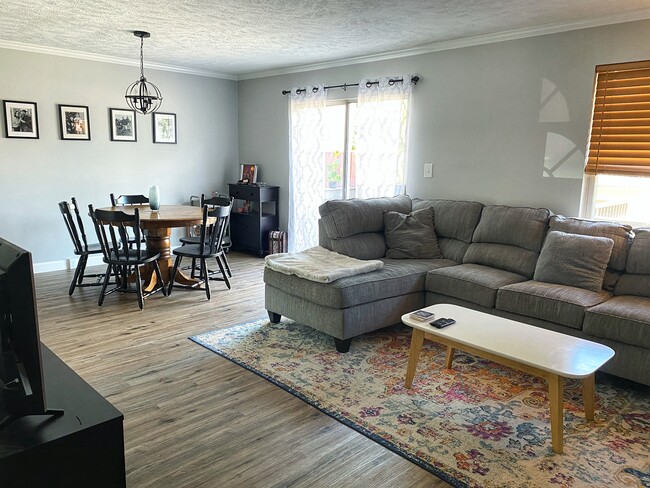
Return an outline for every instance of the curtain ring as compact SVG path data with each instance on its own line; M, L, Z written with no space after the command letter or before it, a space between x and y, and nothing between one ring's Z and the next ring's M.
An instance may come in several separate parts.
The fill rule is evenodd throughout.
M366 82L366 87L369 88L371 87L373 83L369 81Z
M317 93L319 89L318 87L313 87L312 90L313 93Z
M391 86L393 86L395 83L397 81L393 79L389 79L388 81L388 85Z
M342 87L343 91L347 91L347 85L345 82Z

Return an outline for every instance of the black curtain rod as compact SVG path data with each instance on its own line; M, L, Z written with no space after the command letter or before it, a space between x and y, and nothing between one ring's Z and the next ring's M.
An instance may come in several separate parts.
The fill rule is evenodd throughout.
M360 85L357 83L349 84L345 83L345 84L326 86L324 88L325 90L333 88L341 88L345 91L349 87L357 87ZM404 82L403 78L397 78L393 79L389 79L388 83L392 86L394 84L398 82ZM366 88L379 83L379 81L366 81ZM419 80L419 76L415 75L411 79L412 84L417 84ZM306 92L306 88L296 89L296 93L301 93ZM281 94L286 95L291 94L291 90L283 90ZM312 90L314 94L318 91L318 87L313 87Z

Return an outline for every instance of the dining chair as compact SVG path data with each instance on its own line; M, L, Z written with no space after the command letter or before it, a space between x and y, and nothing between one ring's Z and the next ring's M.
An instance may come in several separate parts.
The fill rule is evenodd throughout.
M106 296L116 291L123 292L134 292L129 287L129 278L131 273L134 275L139 308L142 310L144 306L144 299L161 289L165 297L167 293L162 277L158 261L160 253L146 250L142 248L139 210L136 208L133 215L120 211L94 210L92 205L89 205L89 213L93 221L103 255L103 261L107 265L106 274L97 304L101 306ZM144 265L151 266L156 277L158 286L149 292L143 293L140 267ZM115 287L107 291L107 278L113 271L118 279ZM134 233L134 247L124 246L120 243L127 241L127 228Z
M102 250L99 243L94 243L88 244L83 223L75 197L72 197L70 204L66 201L59 202L58 205L74 247L74 254L79 257L68 293L72 296L76 287L80 287L101 286L105 274L89 274L85 273L86 268L89 256L93 254L101 254ZM83 278L95 278L95 281L84 283Z
M111 193L110 196L112 206L127 205L144 205L149 203L149 198L143 195L122 195L115 197L114 193Z
M207 299L210 300L211 296L209 280L224 281L228 289L232 288L224 264L225 260L222 245L223 237L225 233L233 202L229 200L227 206L217 206L210 208L209 204L203 205L202 216L202 224L198 243L184 245L172 251L176 257L169 284L168 295L170 295L174 287L189 289L199 289L200 285L204 285ZM174 283L177 272L184 256L200 262L200 272L199 281L192 285L180 285ZM210 273L206 261L210 258L214 258L220 270L220 278L214 273ZM212 223L208 222L212 218L216 220Z
M226 229L221 244L221 248L224 252L222 256L223 263L228 277L232 277L232 272L226 254L229 250L231 246L230 231L230 213L227 218ZM231 205L234 198L227 195L219 194L207 199L203 193L200 200L201 207L207 205L211 208L219 206L226 206ZM182 245L191 244L198 244L201 236L189 236L178 239ZM192 276L194 278L197 270L196 259L193 259L191 267L192 272ZM214 272L208 271L212 274Z
M113 192L110 195L111 204L113 207L125 205L144 205L149 204L149 198L144 195L121 195L116 198ZM127 232L128 240L128 246L133 247L135 241L133 237ZM145 242L145 238L143 235L140 242Z

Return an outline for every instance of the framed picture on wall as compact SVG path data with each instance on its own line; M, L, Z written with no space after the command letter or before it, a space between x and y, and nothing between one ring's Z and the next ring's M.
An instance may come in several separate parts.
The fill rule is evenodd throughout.
M153 123L153 143L175 144L177 143L176 122L176 114L170 113L166 113L154 112L152 117Z
M111 141L121 141L136 142L137 140L135 110L110 108Z
M3 100L5 119L5 134L7 138L28 138L39 139L37 105L35 102L26 102Z
M254 164L240 164L240 181L246 180L246 184L256 183L257 181L258 165Z
M60 127L61 139L66 140L91 140L90 132L89 111L88 106L65 105L59 104Z

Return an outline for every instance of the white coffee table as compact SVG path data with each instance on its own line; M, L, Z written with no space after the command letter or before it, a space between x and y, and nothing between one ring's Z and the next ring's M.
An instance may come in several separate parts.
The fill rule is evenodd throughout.
M425 322L419 322L410 318L408 313L402 316L402 321L413 329L405 386L411 388L424 339L429 339L447 346L446 367L451 368L456 349L547 379L549 390L552 442L553 451L563 453L563 378L573 378L582 379L585 416L587 420L594 420L595 371L614 356L614 351L607 346L582 339L450 304L438 304L423 309L435 313L435 318L454 318L456 323L443 329L438 329Z

